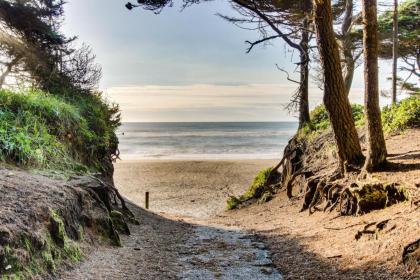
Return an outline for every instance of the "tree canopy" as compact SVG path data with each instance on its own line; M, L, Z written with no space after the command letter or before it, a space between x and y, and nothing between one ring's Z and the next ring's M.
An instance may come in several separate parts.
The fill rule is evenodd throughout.
M5 60L0 63L2 72L0 79L0 86L4 84L7 76L13 76L15 81L30 83L34 83L44 90L58 92L62 91L64 86L82 90L90 89L96 85L101 75L100 67L93 62L95 57L87 45L77 49L72 46L77 37L66 37L60 30L64 11L62 6L66 3L62 0L36 0L30 1L8 0L0 0L0 51Z
M400 67L401 70L410 72L411 74L420 78L420 20L419 22L420 14L420 0L406 0L399 5L398 12L398 27L399 57L403 60L404 65ZM379 28L379 32L381 35L381 41L380 54L382 58L388 59L392 58L392 41L393 19L393 11L387 11L381 15L378 20Z

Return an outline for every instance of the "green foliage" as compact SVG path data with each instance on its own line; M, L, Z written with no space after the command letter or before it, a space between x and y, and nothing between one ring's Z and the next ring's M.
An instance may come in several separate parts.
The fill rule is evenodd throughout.
M321 131L327 129L330 125L328 114L324 105L323 104L316 107L311 111L310 115L311 121L310 125L309 125L311 129L317 131ZM364 117L363 106L358 104L353 104L351 105L352 109L352 112L353 118L356 123L356 125L362 125L364 121Z
M399 132L410 127L420 127L420 98L413 96L403 100L398 104L386 107L382 111L382 122L384 130L387 133ZM311 121L308 125L300 129L298 133L298 139L312 139L321 132L330 127L330 123L327 112L324 105L319 105L310 113ZM362 105L352 104L352 110L353 118L355 122L356 126L363 126L365 122L364 110Z
M0 89L0 160L23 166L62 170L87 171L86 165L92 169L101 170L104 157L116 150L118 142L114 132L119 124L119 118L113 118L118 111L118 107L113 107L102 101L99 95L75 95L71 98L59 97L39 91L33 90L18 93Z
M311 125L313 129L318 130L323 130L329 127L330 123L328 113L324 105L320 105L316 107L310 112Z
M91 137L78 142L75 150L80 151L77 155L80 161L103 172L106 167L104 164L108 158L115 157L118 149L118 139L115 132L121 123L120 120L119 106L104 101L100 92L88 94L74 94L73 92L69 92L62 97L79 108L81 116L85 119L88 131L91 133Z
M399 32L398 36L399 42L399 52L400 56L415 56L420 46L419 38L420 34L420 0L407 0L400 3L398 9L399 14L398 18ZM385 58L392 58L392 44L393 22L393 11L387 11L378 17L378 25L379 33L381 36L382 42L380 50L381 56Z
M20 165L51 168L67 168L76 166L77 164L71 157L69 149L64 140L69 129L76 131L83 125L77 110L73 107L56 98L40 92L31 91L19 94L8 91L0 90L0 159Z
M257 199L261 198L262 196L266 191L266 187L268 178L272 170L272 168L271 167L262 170L258 172L252 183L246 192L238 198L234 196L230 196L227 201L227 209L229 210L234 209L241 203L254 198ZM268 196L267 198L266 196L267 201L269 200Z
M271 167L262 170L258 172L247 192L243 195L241 197L242 200L247 200L253 198L260 198L263 193L265 189L264 188L267 182L269 176L272 170L272 168Z
M241 202L238 198L234 196L230 196L227 201L227 210L232 210L236 208Z
M414 96L403 100L400 103L385 107L382 112L382 121L385 133L393 133L400 132L405 129L411 127L420 127L420 98Z

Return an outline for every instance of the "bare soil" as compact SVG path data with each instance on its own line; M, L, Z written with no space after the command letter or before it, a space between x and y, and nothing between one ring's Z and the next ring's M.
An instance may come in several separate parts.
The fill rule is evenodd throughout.
M402 263L403 246L420 238L419 186L420 182L420 130L408 130L405 134L391 137L387 141L390 163L385 171L375 173L368 179L403 183L412 195L410 201L357 217L340 217L335 213L316 212L311 216L306 212L300 212L302 199L289 200L283 191L279 192L273 200L261 205L256 204L234 211L225 211L227 197L245 192L255 174L262 168L274 165L275 161L258 160L230 161L133 161L116 163L115 181L122 194L132 201L129 206L139 220L141 225L130 225L131 236L122 236L123 246L119 247L98 243L93 235L87 235L91 240L85 244L83 262L63 267L56 272L52 279L283 279L420 279L418 272L408 271ZM78 203L80 194L62 181L54 180L22 171L3 168L0 172L1 177L0 226L10 231L22 229L36 233L38 229L44 229L50 207L64 208L76 205L96 209ZM151 210L147 211L137 205L144 205L144 192L149 190ZM380 231L360 233L371 224L376 225L382 222L384 226Z
M67 248L80 248L82 251L101 244L111 243L106 233L99 237L96 230L103 230L104 221L108 220L108 212L86 189L73 185L69 181L56 179L13 167L2 165L0 171L0 279L8 279L7 275L27 269L26 273L33 273L36 269L39 278L48 276L48 271L51 267L47 268L45 263L46 255L52 256L53 248L57 248L62 256L56 259L50 258L50 264L66 266L71 264L71 257L78 257L68 252L67 256L64 247L64 243L68 244ZM88 220L91 228L84 228L83 234L80 230ZM10 279L20 279L18 274ZM58 225L61 222L62 228Z

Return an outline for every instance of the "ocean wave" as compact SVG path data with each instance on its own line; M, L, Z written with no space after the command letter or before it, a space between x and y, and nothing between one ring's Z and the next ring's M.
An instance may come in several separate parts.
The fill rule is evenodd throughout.
M281 158L281 153L272 153L266 154L262 153L242 154L228 154L224 153L220 154L210 154L202 153L200 154L147 154L143 155L137 154L124 154L120 156L120 160L139 160L158 159L177 160L175 159L182 160L206 159L219 160L224 160L233 159L237 160L242 159L277 159Z
M119 148L121 153L121 158L142 159L244 159L254 159L258 158L267 159L279 158L287 142L296 130L295 124L252 123L248 124L240 123L218 123L206 124L195 123L193 124L145 124L132 124L123 126L120 130L119 138L120 142Z
M288 130L286 131L213 131L191 132L131 132L129 131L125 132L121 132L117 135L121 138L143 138L166 137L260 137L287 136L292 135L296 130Z

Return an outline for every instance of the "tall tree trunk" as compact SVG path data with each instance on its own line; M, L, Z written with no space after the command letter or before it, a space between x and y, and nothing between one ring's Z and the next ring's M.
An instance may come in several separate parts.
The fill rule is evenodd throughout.
M344 78L345 90L347 96L349 95L352 86L355 68L355 60L351 51L352 46L351 48L348 44L353 44L353 42L345 42L343 43L348 45L347 46L343 46L343 52L345 64Z
M344 60L345 69L344 74L344 82L345 86L346 94L349 95L351 88L353 80L355 67L355 59L353 55L352 51L354 47L353 39L351 35L351 30L353 18L353 7L354 5L353 0L346 0L346 4L345 9L343 21L341 28L341 32L342 36L341 41L342 48Z
M6 68L4 72L0 75L0 90L4 85L5 81L7 77L11 72L13 67L20 61L20 57L15 57L12 61L7 64L6 63Z
M368 154L364 168L369 172L378 169L386 160L387 151L381 121L381 113L379 103L378 74L378 45L377 22L377 7L376 0L362 0L362 10L364 27L363 34L363 42L365 61L365 69L364 73L365 79L365 109L367 117L368 139Z
M394 4L393 23L393 56L392 77L392 102L394 105L397 101L397 75L398 53L398 0L394 0Z
M309 103L309 62L306 62L301 64L300 68L300 75L299 96L299 128L302 128L305 124L310 122ZM306 57L308 56L303 56Z
M300 75L299 98L299 128L301 128L310 121L309 106L309 101L308 97L309 93L309 22L309 18L308 12L303 21L303 25L302 36L300 44L301 47L300 56L301 63L300 68ZM309 2L309 8L310 6L310 0L304 2Z
M339 50L335 37L333 27L331 4L331 0L313 0L317 40L322 66L324 73L324 103L328 112L334 133L341 165L346 163L351 164L359 164L363 158L360 144L352 115L351 107L347 96L345 90L341 67Z

